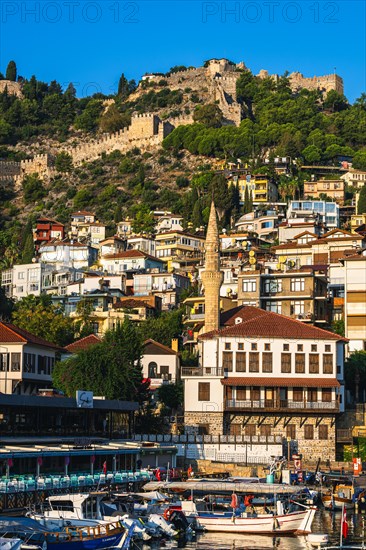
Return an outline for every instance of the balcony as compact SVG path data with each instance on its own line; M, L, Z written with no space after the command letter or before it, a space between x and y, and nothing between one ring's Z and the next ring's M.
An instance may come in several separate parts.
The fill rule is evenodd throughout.
M336 401L324 402L326 401L304 401L282 400L268 400L264 399L256 400L235 400L231 399L225 401L225 411L235 411L258 410L269 412L273 411L280 412L310 411L323 412L339 412L339 403Z
M202 377L207 376L217 376L222 377L224 372L222 368L214 367L182 367L181 372L181 376L183 377L202 376Z

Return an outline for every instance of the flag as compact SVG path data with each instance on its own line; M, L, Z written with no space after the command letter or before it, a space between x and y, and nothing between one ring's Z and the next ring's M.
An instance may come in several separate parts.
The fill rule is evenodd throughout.
M10 457L7 461L9 467L12 467L13 465L13 459L11 458Z
M238 498L236 494L234 492L232 495L231 502L230 506L234 509L239 508Z
M344 509L342 517L342 524L341 528L342 530L342 534L343 538L346 538L348 534L348 524L346 514L346 510Z
M103 466L103 474L106 475L107 473L107 461L104 461Z
M41 466L43 462L42 457L37 457L37 462L39 466Z
M157 480L160 481L161 481L161 473L160 468L158 468L155 475Z

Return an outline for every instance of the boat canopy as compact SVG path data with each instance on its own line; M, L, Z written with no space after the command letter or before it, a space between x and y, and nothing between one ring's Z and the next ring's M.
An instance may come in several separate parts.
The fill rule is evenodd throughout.
M208 480L207 481L173 482L149 482L142 487L147 491L164 491L181 492L192 491L210 493L221 493L256 494L289 494L293 495L299 493L299 487L281 484L259 483L248 483L214 480L216 481Z

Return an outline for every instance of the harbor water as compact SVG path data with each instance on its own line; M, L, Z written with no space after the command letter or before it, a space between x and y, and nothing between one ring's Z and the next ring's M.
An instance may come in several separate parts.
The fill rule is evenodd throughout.
M179 541L175 541L159 542L155 545L140 545L135 547L144 550L162 548L170 549L173 548L184 548L192 550L247 550L254 549L261 550L270 549L291 550L308 550L312 547L306 542L306 536L297 537L287 536L276 537L252 535L239 535L224 533L215 533L214 532L198 534L193 540L187 541L183 540ZM340 538L341 512L331 512L323 510L319 510L316 514L312 527L312 533L327 533L329 537L329 542L333 544L339 544ZM347 518L349 529L347 538L343 542L344 546L356 544L361 546L364 539L364 527L363 523L364 515L360 514L352 514L348 513Z

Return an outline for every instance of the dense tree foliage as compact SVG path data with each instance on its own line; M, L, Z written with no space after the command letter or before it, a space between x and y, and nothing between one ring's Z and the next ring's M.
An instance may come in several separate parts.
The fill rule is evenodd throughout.
M12 81L16 81L17 77L17 71L16 64L14 61L10 61L8 64L6 71L6 79Z
M359 393L360 397L366 390L366 351L355 351L349 355L345 362L344 370L345 374L345 381L346 389L348 389L355 398L356 387L356 383L358 383Z
M223 116L222 112L219 107L215 104L206 104L208 105L197 106L194 112L193 117L194 121L198 123L202 123L206 128L218 128L222 126Z
M358 214L362 214L366 213L366 185L364 185L360 191L357 206L357 212Z
M170 347L171 345L171 340L180 336L183 331L183 326L182 321L183 311L179 309L171 312L164 312L159 317L147 319L139 328L143 340L152 339Z
M38 298L33 295L29 295L16 303L12 316L12 321L15 325L28 331L50 342L60 346L64 346L70 343L74 340L74 328L73 321L69 318L64 316L61 308L52 304L52 298L48 295L42 295Z
M141 388L142 378L142 371L140 361L142 353L142 341L137 328L128 319L114 329L107 332L102 342L62 362L56 364L53 374L53 380L54 386L64 391L67 396L74 396L77 389L93 391L95 395L103 395L107 398L112 399L134 400L138 399L138 395Z

